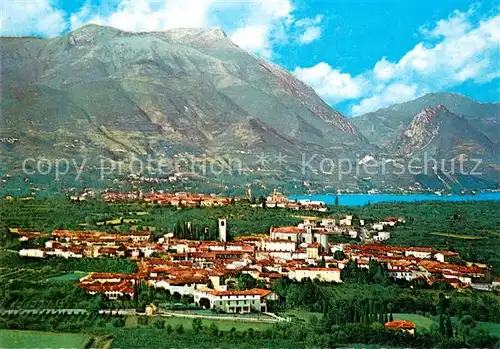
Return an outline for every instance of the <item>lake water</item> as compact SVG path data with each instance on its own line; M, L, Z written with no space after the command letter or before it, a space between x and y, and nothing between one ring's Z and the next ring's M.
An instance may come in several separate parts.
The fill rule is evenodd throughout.
M408 202L431 201L500 201L500 192L483 192L476 195L455 195L443 196L428 194L342 194L338 195L339 199L339 205L352 206L360 206L372 203L370 204L385 202ZM332 194L327 194L325 195L303 195L291 196L289 200L297 200L308 199L326 202L329 206L334 204L336 195Z

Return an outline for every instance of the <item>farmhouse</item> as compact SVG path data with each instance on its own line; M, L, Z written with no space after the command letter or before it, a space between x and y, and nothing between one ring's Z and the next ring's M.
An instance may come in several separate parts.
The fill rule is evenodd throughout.
M205 306L210 308L228 313L249 313L253 311L258 311L267 312L267 305L266 301L278 299L277 297L272 291L264 289L255 288L250 290L236 291L227 291L209 290L197 292L195 295L195 302L201 306Z
M415 335L415 331L416 325L413 323L407 320L394 320L396 321L387 322L384 327L390 330L394 330L403 332L407 333L411 335Z

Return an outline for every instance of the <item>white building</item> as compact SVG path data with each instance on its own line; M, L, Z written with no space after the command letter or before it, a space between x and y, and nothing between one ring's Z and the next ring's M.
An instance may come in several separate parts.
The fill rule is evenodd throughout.
M295 251L297 242L286 239L270 239L268 240L264 240L264 250L271 251Z
M351 215L349 215L339 221L339 225L344 226L351 226L352 224L353 216Z
M22 257L42 258L45 258L46 254L45 251L44 251L40 249L22 249L19 251L19 255Z
M250 290L235 291L205 290L196 292L194 298L195 302L201 306L207 303L211 309L217 309L227 313L249 313L253 311L258 311L267 312L267 300L274 300L278 298L272 291L264 289L252 289Z
M308 278L312 280L317 278L322 281L329 282L335 282L339 283L343 281L341 281L340 273L340 269L336 268L294 268L289 271L288 276L291 280L301 281Z
M377 233L379 234L373 236L373 240L378 241L384 241L390 239L391 235L390 236L390 232L381 231Z

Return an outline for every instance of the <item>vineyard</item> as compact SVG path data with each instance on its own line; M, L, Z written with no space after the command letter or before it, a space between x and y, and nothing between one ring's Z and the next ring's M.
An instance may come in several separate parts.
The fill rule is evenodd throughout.
M49 278L55 277L62 274L59 272L54 272L46 273L45 271L34 269L7 268L0 268L0 282L4 282L12 280L17 280L35 282L45 282Z

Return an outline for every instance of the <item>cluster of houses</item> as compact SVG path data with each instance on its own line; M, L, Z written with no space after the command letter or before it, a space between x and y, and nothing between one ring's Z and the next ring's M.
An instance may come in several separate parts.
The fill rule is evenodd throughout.
M21 256L43 258L50 256L58 256L66 258L93 258L104 257L127 258L138 261L138 272L134 274L91 273L80 280L80 286L90 294L101 293L110 298L134 297L134 287L138 282L166 290L173 294L192 296L196 303L205 307L227 312L243 313L253 311L267 311L267 302L277 297L270 290L273 283L284 277L297 281L308 279L341 284L341 270L352 262L359 268L369 268L372 261L383 263L392 279L404 281L422 280L427 283L443 282L457 288L489 285L489 289L495 286L491 279L489 266L470 262L453 263L460 257L456 252L439 250L428 247L411 247L393 246L368 240L354 244L332 242L341 233L353 230L353 216L348 216L338 221L331 218L316 220L309 217L297 226L271 227L268 234L237 237L234 241L227 241L227 220L222 218L218 220L219 241L198 241L179 239L172 234L167 234L154 241L151 232L108 233L97 231L80 231L54 230L44 247L25 248L19 252ZM259 288L247 290L235 290L237 278L246 273L257 281ZM371 224L370 229L382 233L386 227L404 222L401 218L389 217L382 222ZM361 220L356 225L365 225Z
M253 204L250 206L254 207L262 207L279 208L293 210L302 210L322 212L327 212L328 209L325 202L316 200L307 199L295 200L291 200L285 196L276 189L266 198L265 203Z
M153 192L149 193L144 193L140 190L136 192L106 192L102 194L103 200L107 202L116 202L139 201L153 204L180 207L205 207L224 206L229 205L233 200L229 198L223 198L210 195L187 193L189 192L165 193L157 193Z

